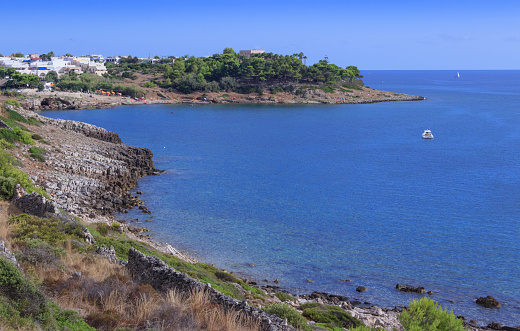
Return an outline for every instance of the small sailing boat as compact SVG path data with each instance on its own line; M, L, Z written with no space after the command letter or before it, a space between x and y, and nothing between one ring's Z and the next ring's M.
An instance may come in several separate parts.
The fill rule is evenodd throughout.
M458 73L457 71L456 78L460 78L460 76L459 71Z

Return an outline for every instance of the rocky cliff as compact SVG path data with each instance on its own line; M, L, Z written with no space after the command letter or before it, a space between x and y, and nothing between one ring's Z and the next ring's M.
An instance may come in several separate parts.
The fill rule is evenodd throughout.
M156 170L153 163L153 153L148 149L124 145L117 134L89 124L73 121L46 118L34 112L18 108L12 108L26 118L32 117L39 121L40 125L30 127L31 130L45 138L44 142L37 142L38 146L46 150L45 162L38 162L22 153L17 154L17 158L25 165L24 169L36 183L47 191L59 208L80 216L94 218L98 215L109 215L115 211L121 211L125 208L138 204L138 199L129 194L128 190L136 185L138 178L155 174ZM29 146L23 147L29 150Z

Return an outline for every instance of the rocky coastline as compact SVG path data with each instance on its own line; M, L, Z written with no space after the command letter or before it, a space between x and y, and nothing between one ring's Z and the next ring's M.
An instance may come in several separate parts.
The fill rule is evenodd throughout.
M309 89L300 94L282 92L274 94L265 93L261 94L256 93L242 94L230 92L226 93L211 93L195 92L188 94L169 92L160 93L163 97L150 93L143 99L137 99L129 97L111 96L77 92L39 92L33 89L21 90L25 97L21 104L28 110L84 109L105 108L111 108L121 105L166 104L269 104L363 104L397 101L416 101L425 100L425 97L391 92L374 90L367 87L360 87L349 92L343 92L327 93L318 89Z
M52 201L54 210L61 209L82 218L86 223L103 222L110 224L115 222L111 216L116 212L123 212L129 208L140 206L145 209L138 196L130 195L129 190L135 187L139 178L156 174L160 172L153 164L153 153L148 149L124 145L117 134L86 123L48 118L20 107L8 106L26 118L34 118L42 124L30 128L47 142L41 146L47 149L44 163L36 161L26 154L30 146L24 146L16 156L25 166L24 170L37 185L44 188L51 197L42 202ZM403 329L398 319L400 308L387 309L365 304L345 297L317 292L311 294L294 296L297 300L289 303L295 307L307 302L315 302L339 306L369 327L397 330ZM161 277L172 277L185 284L194 284L187 275L176 275L174 270L169 270L158 261L150 261L133 251L132 259L136 261L131 269L136 278L151 283ZM214 296L224 304L242 309L259 318L265 330L292 330L285 321L264 315L244 302L230 300L222 297L215 291ZM176 256L190 263L195 261L167 244L155 242L139 229L122 223L122 230L129 235L144 241L162 251ZM484 328L473 323L465 323L466 330L520 330L520 328L509 327L493 323ZM423 288L402 286L398 284L396 290L405 290L425 292ZM263 286L266 292L276 293L284 290L273 286ZM159 277L145 271L161 269ZM103 254L113 259L114 255L109 250ZM26 196L22 191L14 200ZM165 286L165 278L157 287ZM17 204L22 210L27 207L21 204ZM28 205L32 205L34 200L29 200Z

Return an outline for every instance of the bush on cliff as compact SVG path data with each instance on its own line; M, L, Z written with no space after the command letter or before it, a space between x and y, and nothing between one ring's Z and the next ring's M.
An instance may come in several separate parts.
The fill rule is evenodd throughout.
M6 177L0 176L0 198L6 200L10 198L14 193L14 189L17 183L15 178L10 177Z
M353 317L340 307L336 306L328 305L324 305L317 303L307 303L309 304L304 304L300 307L303 311L302 315L316 322L323 323L330 328L338 327L342 328L357 327L363 324L357 319Z
M457 319L453 312L448 312L447 307L445 311L435 301L425 297L424 297L418 301L413 299L408 308L403 311L399 318L406 331L464 331L462 319Z
M4 300L2 303L2 310L17 314L20 317L26 319L23 324L30 324L31 319L47 326L43 329L52 329L55 324L48 317L51 313L44 296L35 285L30 282L14 264L3 257L0 257L0 293ZM4 318L8 316L2 314Z
M292 307L289 305L281 303L278 303L270 305L264 307L264 312L275 315L283 319L287 319L288 323L293 326L299 330L308 331L313 330L308 324L306 319Z
M45 162L45 154L48 152L43 148L38 147L34 146L36 147L32 147L29 149L30 155L31 157L41 162Z
M35 187L34 185L26 173L20 170L13 167L13 160L10 154L4 150L0 150L0 177L5 177L4 181L11 181L14 179L16 183L22 185L28 193L36 192L45 196L47 196L46 192L43 189ZM6 195L0 194L0 198L5 199L9 199L12 195L14 193L9 190Z
M13 131L17 136L19 141L25 144L31 145L35 145L35 142L32 137L32 134L26 131L25 131L20 127L16 127L12 129L14 130Z
M21 107L20 103L18 101L14 100L7 100L6 99L5 104L9 105L18 106L16 107Z

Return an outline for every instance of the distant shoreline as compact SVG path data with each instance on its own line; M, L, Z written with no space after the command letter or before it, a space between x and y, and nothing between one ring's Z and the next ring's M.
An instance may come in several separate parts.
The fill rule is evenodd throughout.
M52 92L39 92L34 89L27 89L20 92L26 96L22 103L26 109L35 110L78 109L112 108L116 106L123 105L168 104L266 104L274 105L279 104L365 104L396 101L420 101L426 99L421 96L374 90L367 87L362 87L344 92L327 93L320 90L308 90L305 94L299 95L283 92L272 94L266 93L261 95L257 93L241 94L231 92L225 93L205 93L199 92L188 94L170 92L164 93L165 98L153 97L139 99L121 96L108 96L89 93L56 91Z

